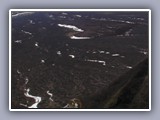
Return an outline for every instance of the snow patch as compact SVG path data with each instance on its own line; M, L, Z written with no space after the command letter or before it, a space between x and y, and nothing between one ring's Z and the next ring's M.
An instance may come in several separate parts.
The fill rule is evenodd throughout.
M124 35L126 36L130 36L130 34L132 31L132 29L130 29L126 32L125 33Z
M67 17L65 16L59 16L59 18L63 18L63 19Z
M41 97L37 96L34 96L29 94L30 90L29 87L24 94L26 97L33 98L35 101L35 103L27 108L37 108L38 105L41 101Z
M45 63L45 60L41 60L41 63Z
M12 17L16 17L21 16L33 14L35 12L23 12L19 13L12 15Z
M17 72L18 74L22 74L21 73L18 69Z
M16 43L22 43L22 40L15 40L17 41L13 41Z
M38 42L36 42L35 45L37 47L39 47Z
M93 62L102 63L105 67L106 63L105 61L97 60L87 60L85 61Z
M49 15L50 18L53 18L53 15Z
M105 51L99 51L99 53L105 53Z
M110 54L110 52L106 52L106 54Z
M54 101L52 98L53 94L49 92L49 91L48 89L47 94L50 96L49 100Z
M80 15L74 15L77 17L83 17Z
M144 51L141 51L139 52L145 55L147 55L148 52Z
M75 31L79 32L83 32L85 31L76 27L77 26L63 24L58 24L59 27L62 27L72 29Z
M68 13L62 13L62 15L68 15Z
M32 33L22 30L20 30L24 33L30 35L32 35Z
M57 54L60 55L61 55L61 51L57 51Z
M120 56L121 58L125 58L125 56Z
M108 18L110 19L107 20L117 22L121 22L130 24L134 24L134 22L127 21L123 20L116 20Z
M74 39L90 39L90 37L80 37L72 36L69 38Z
M26 85L29 81L28 77L26 77L25 79L25 83Z
M35 24L36 23L32 21L34 20L29 20L30 25L31 24Z
M124 21L129 24L133 24L133 22L128 21Z
M75 56L73 55L68 55L72 58L75 58Z
M130 66L126 66L126 68L131 69L133 68Z
M137 20L146 20L143 18L137 18Z
M28 107L27 105L20 103L21 106Z
M119 56L119 54L112 54L113 57Z

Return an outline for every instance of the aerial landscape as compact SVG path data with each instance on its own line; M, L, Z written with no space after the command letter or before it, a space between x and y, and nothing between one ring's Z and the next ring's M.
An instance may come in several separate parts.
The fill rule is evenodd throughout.
M91 109L149 109L149 46L149 15L148 11L85 11L25 11L12 11L11 14L11 65L10 71L11 71L10 87L11 91L11 109Z

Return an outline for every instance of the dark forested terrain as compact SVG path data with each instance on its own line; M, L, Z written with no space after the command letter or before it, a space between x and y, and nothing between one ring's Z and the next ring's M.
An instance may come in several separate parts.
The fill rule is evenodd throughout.
M148 36L148 12L20 12L12 12L12 59L11 61L12 65L11 70L12 74L11 79L11 105L12 109L27 108L67 108L71 100L75 99L79 101L77 104L81 104L81 106L76 106L76 104L70 105L70 108L106 108L123 109L128 108L135 109L133 108L144 109L149 107L149 89L148 58L149 54L148 43L149 43Z

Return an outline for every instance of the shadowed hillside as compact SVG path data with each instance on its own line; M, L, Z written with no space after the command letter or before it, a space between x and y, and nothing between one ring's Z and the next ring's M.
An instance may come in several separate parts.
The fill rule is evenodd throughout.
M109 88L103 91L96 96L92 96L89 101L84 101L85 104L84 107L91 108L99 108L118 109L131 109L129 108L136 109L148 109L149 107L149 84L148 65L148 58L146 58L138 64L131 70L127 72L123 75L118 78Z

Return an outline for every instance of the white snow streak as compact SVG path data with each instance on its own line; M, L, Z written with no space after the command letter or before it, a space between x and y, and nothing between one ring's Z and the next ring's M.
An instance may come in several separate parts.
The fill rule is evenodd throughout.
M75 58L75 56L73 55L68 55L72 58Z
M63 18L63 19L67 17L63 16L59 16L59 18Z
M94 62L103 63L101 64L106 65L106 62L105 61L97 60L85 60L90 62Z
M130 66L126 66L126 68L131 69L133 68Z
M130 36L130 34L132 31L132 29L129 29L126 33L125 31L125 36Z
M99 53L105 53L105 51L99 51Z
M30 35L32 35L32 33L22 30L20 30L24 33Z
M27 76L25 79L25 84L27 84L29 80Z
M61 51L57 51L57 54L60 55L61 55Z
M83 17L80 15L74 15L77 17Z
M119 54L112 54L113 57L119 56Z
M106 52L106 54L110 54L110 52Z
M75 104L73 105L68 104L63 107L64 108L78 108L78 104L77 103L73 103Z
M45 60L41 60L41 63L45 63Z
M21 106L28 107L27 105L20 103Z
M74 39L90 39L90 37L80 37L72 36L69 38Z
M22 43L22 40L15 40L17 41L13 41L16 43Z
M144 53L142 54L147 55L148 52L144 51L140 51L140 53Z
M35 12L23 12L19 13L12 15L12 17L14 17L26 15L33 14Z
M29 20L30 25L31 24L35 24L36 23L32 21L34 20Z
M62 27L72 29L75 31L79 32L83 32L85 31L76 27L77 26L63 24L58 24L59 27Z
M36 42L35 45L37 47L39 47L38 42Z
M53 15L49 15L50 18L53 18Z
M18 69L17 72L18 74L22 74L21 73Z
M50 96L49 100L54 101L52 98L53 94L49 92L49 91L48 89L47 94Z
M125 56L120 56L121 58L125 58Z
M62 13L62 15L68 15L68 13Z
M24 94L26 97L33 98L35 101L35 103L27 108L37 108L37 106L41 101L41 97L37 96L34 96L29 94L30 90L29 87Z

